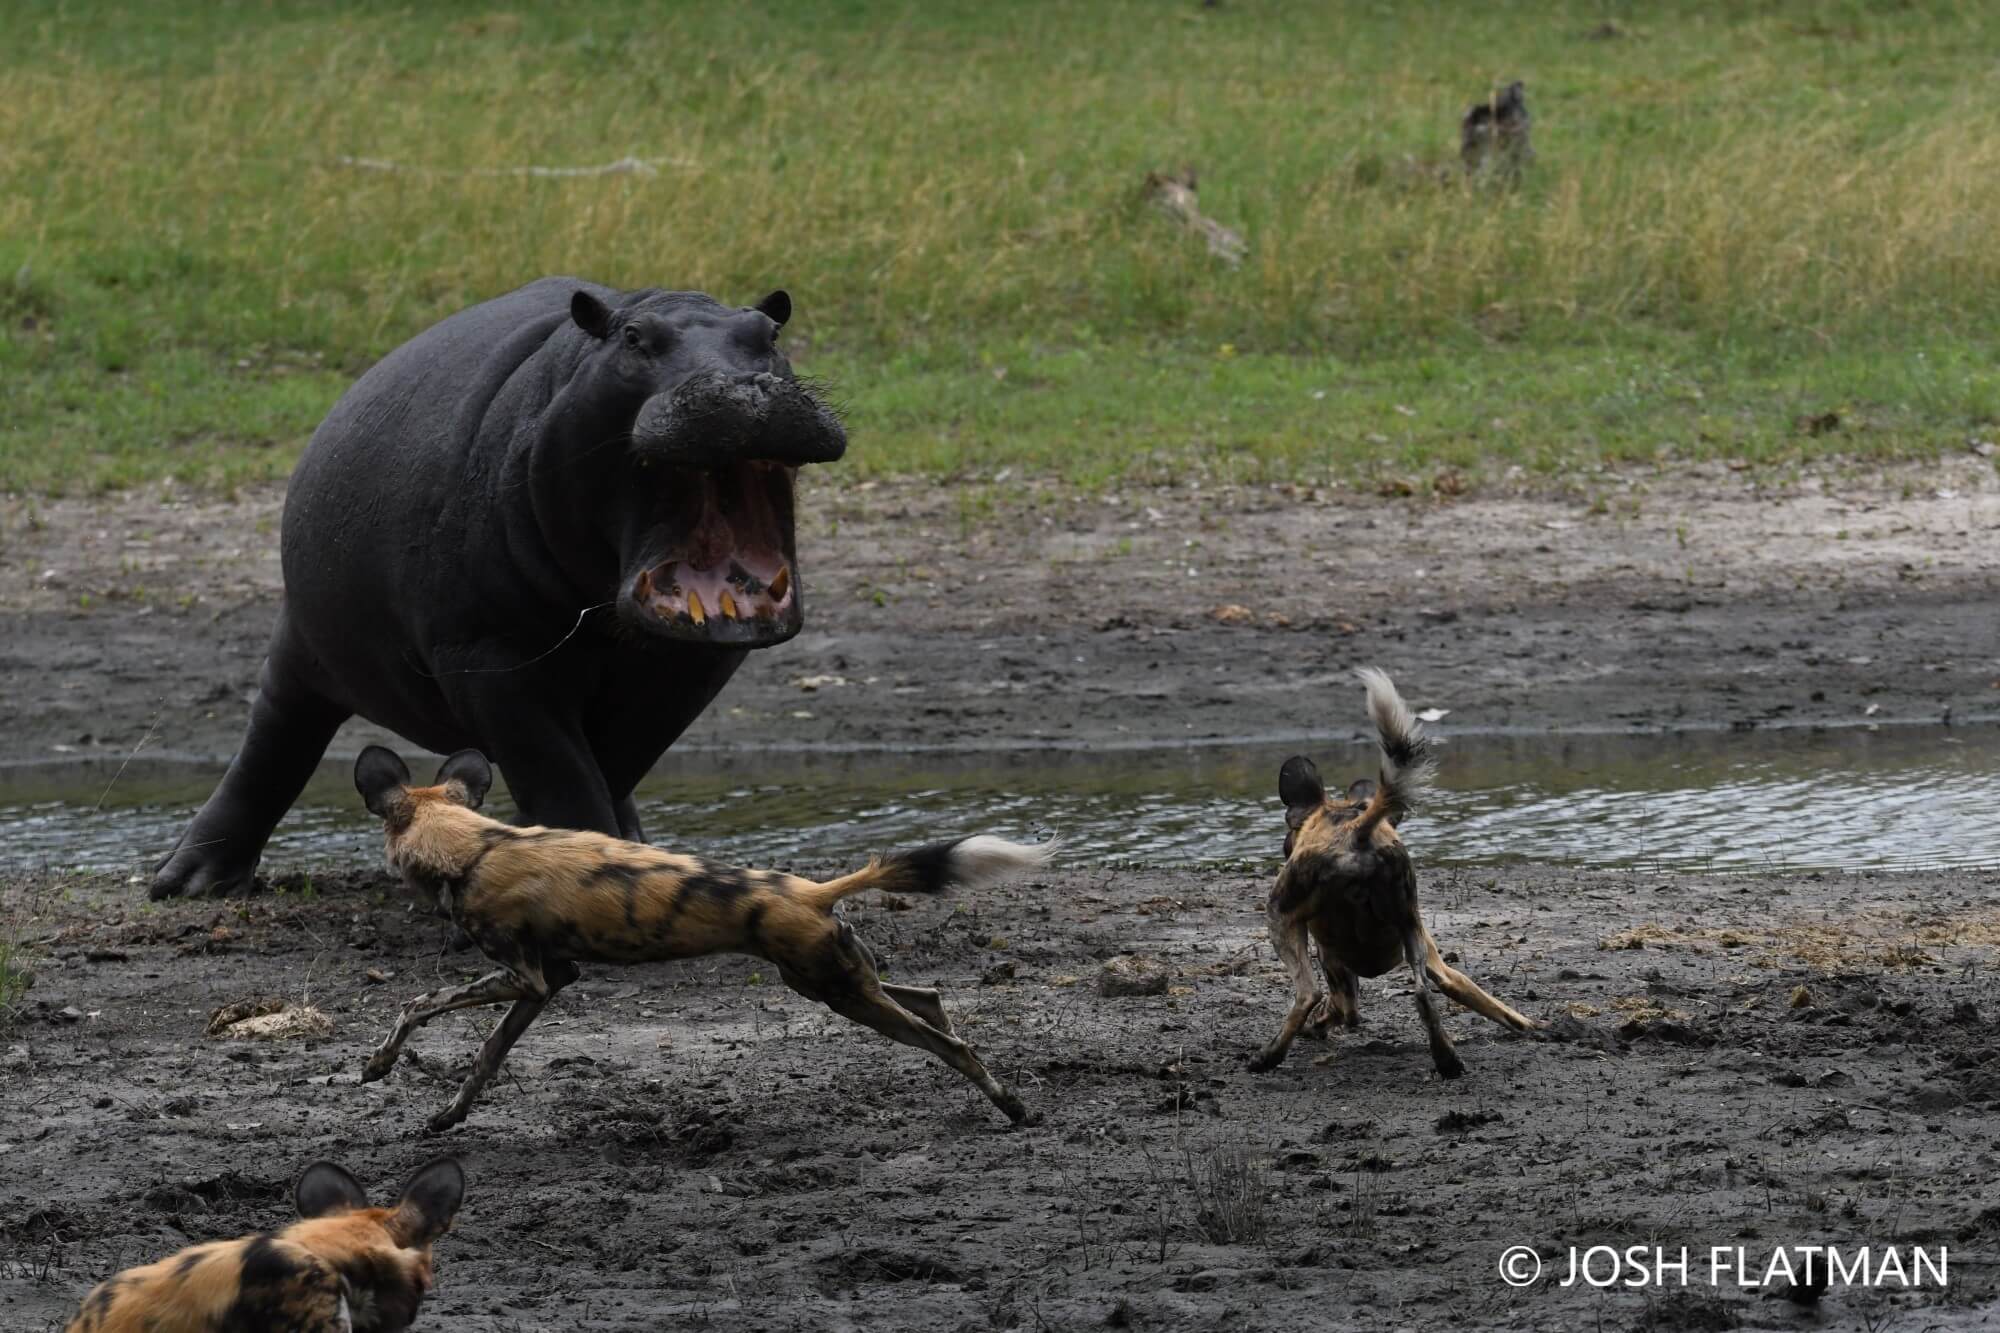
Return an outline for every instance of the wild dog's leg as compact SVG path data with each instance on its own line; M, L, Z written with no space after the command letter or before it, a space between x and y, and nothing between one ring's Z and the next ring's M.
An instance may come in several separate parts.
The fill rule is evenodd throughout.
M1358 1029L1361 1025L1358 1003L1359 999L1357 974L1337 960L1326 961L1325 971L1329 989L1326 1010L1331 1023L1341 1028Z
M875 986L865 986L850 992L823 997L822 1002L841 1016L869 1027L898 1042L931 1052L977 1085L1015 1124L1033 1123L1029 1111L1019 1097L993 1077L964 1041L934 1028L889 999Z
M1427 969L1440 990L1452 1000L1493 1020L1518 1030L1530 1030L1536 1026L1535 1022L1486 992L1469 978L1446 964L1430 936L1426 930L1423 938L1427 949Z
M1416 1004L1428 1036L1433 1061L1441 1077L1448 1080L1460 1077L1465 1070L1446 1032L1436 1003L1431 993L1425 965L1425 933L1419 924L1407 934L1405 940L1405 957L1414 979Z
M370 1057L361 1076L363 1082L378 1080L390 1072L411 1033L436 1017L458 1009L519 1000L524 993L520 980L511 970L502 968L466 984L445 988L418 996L404 1006L390 1034Z
M564 960L555 960L537 967L532 975L522 977L523 992L482 1046L471 1071L452 1103L428 1122L429 1132L440 1132L463 1121L481 1092L497 1075L510 1049L556 993L581 975L574 964ZM532 985L536 980L542 983L538 993Z
M954 1030L942 1006L940 992L933 988L911 987L882 982L881 989L890 999L941 1032L951 1036Z
M837 1013L904 1044L929 1051L972 1081L1017 1125L1034 1122L1024 1102L988 1072L965 1041L936 1028L890 999L879 980L871 954L845 922L829 921L831 929L817 941L796 941L785 957L774 958L787 985L800 994L824 1004Z
M1250 1071L1261 1072L1274 1068L1283 1061L1291 1045L1319 1002L1320 995L1308 951L1307 933L1303 925L1287 916L1274 901L1268 912L1269 931L1278 956L1285 964L1294 986L1293 1003L1278 1034L1247 1064Z
M1311 1013L1301 1028L1299 1036L1307 1040L1322 1041L1327 1039L1330 1029L1338 1023L1339 1016L1335 1008L1323 955L1319 947L1315 945L1309 955L1320 994Z

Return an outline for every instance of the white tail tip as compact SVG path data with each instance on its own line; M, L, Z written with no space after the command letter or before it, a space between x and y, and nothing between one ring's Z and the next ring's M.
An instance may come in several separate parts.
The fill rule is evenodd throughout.
M953 878L968 887L977 887L1002 881L1016 874L1045 866L1050 862L1060 845L1056 839L1034 845L1016 843L991 835L975 835L954 845L950 855Z

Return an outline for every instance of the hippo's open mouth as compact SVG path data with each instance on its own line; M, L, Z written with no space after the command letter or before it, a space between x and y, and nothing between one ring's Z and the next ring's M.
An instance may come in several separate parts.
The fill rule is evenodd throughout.
M793 495L795 468L770 462L753 462L712 469L675 468L672 486L692 520L687 526L676 525L678 540L644 564L628 585L629 604L646 630L672 639L757 648L782 642L797 634L803 623L801 591L796 570Z

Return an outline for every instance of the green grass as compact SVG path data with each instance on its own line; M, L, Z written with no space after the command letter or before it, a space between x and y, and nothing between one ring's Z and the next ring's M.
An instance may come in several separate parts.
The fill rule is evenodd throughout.
M211 487L282 475L325 408L374 357L452 310L546 272L699 288L742 302L783 284L796 296L795 359L834 384L852 412L851 473L1043 470L1094 483L1132 474L1298 478L1671 456L1787 460L1821 452L1924 457L1991 430L2000 406L1993 345L2000 314L2000 107L1989 87L2000 15L1979 4L1307 5L1271 0L1095 0L1015 6L815 0L752 7L603 3L522 8L251 3L176 6L21 0L0 50L0 490L93 490L168 476ZM1539 158L1516 193L1445 184L1465 103L1512 76L1527 79ZM1248 261L1230 270L1139 197L1146 171L1186 165L1200 171L1202 207L1249 238ZM554 179L478 173L524 164L589 165L632 155L657 173ZM394 160L422 171L358 171L342 155ZM1832 409L1842 428L1809 436L1796 421Z

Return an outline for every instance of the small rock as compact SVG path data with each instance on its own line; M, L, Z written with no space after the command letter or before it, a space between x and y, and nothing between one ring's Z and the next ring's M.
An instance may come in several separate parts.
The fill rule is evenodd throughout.
M1790 1007L1794 1009L1801 1009L1811 1007L1813 1003L1813 998L1809 989L1803 985L1799 985L1793 990L1790 997Z
M1165 968L1156 960L1126 954L1107 961L1099 975L1098 988L1100 995L1110 998L1163 995L1168 990L1169 977Z
M56 1020L73 1023L81 1021L85 1015L76 1007L71 1005L57 1010L53 1016Z
M366 980L372 984L384 984L390 980L394 974L375 967L369 967L364 974Z
M1210 613L1210 618L1218 623L1229 625L1246 624L1254 619L1254 613L1248 608L1239 604L1226 604L1215 607Z

